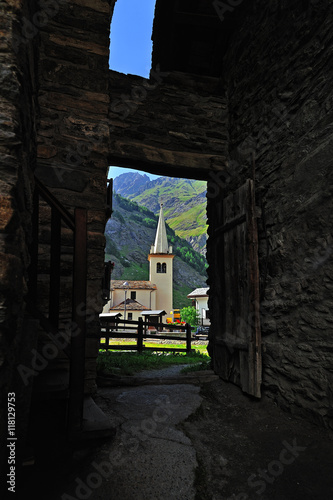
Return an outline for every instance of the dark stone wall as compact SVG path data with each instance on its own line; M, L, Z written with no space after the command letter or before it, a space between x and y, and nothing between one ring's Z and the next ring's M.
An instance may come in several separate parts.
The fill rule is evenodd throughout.
M24 321L25 305L24 301L27 291L27 268L29 264L29 254L28 249L31 238L31 218L33 185L32 174L35 167L36 149L36 125L35 121L36 105L36 79L35 66L37 50L35 38L30 36L24 29L34 13L34 2L25 3L13 0L0 0L0 63L1 67L0 76L0 214L0 386L1 402L0 430L1 444L0 468L3 472L3 453L7 453L5 441L7 436L7 396L9 392L16 392L16 411L22 417L17 419L16 434L20 443L23 444L27 412L30 396L30 389L24 385L16 369L17 365L25 360L30 350L35 344L34 332L29 327L28 321ZM19 446L16 453L19 457Z
M224 90L219 79L176 72L163 72L153 69L149 79L126 75L110 71L110 89L111 97L109 117L111 138L110 149L110 164L121 166L132 166L150 171L157 174L188 178L207 179L210 172L219 171L225 168L227 152L228 134L226 126L227 116L227 104Z
M102 309L101 285L104 274L104 229L106 221L106 180L108 165L109 137L108 114L109 100L108 65L110 20L114 2L110 0L62 0L56 1L0 0L0 92L1 96L0 111L0 376L1 402L0 437L5 440L7 436L7 392L16 392L17 427L16 432L20 444L17 449L17 465L21 460L29 418L32 383L36 387L49 368L64 368L61 354L34 378L33 374L34 349L43 347L43 343L50 342L38 330L38 323L26 314L25 301L28 289L29 247L31 243L31 221L35 173L71 213L77 205L88 209L88 286L87 295L88 337L86 345L86 392L92 392L95 387L95 367L99 338L98 314ZM72 258L72 237L64 227L62 233L62 247L64 251L60 320L64 321L70 317L69 305L72 291L69 282L69 264ZM48 278L50 229L50 212L43 205L40 212L42 248L38 259L43 279ZM40 287L38 305L41 310L46 302L45 289ZM0 470L7 455L7 448L1 440ZM17 368L20 364L30 371L24 381ZM48 390L47 376L44 390Z
M88 220L88 272L87 295L88 337L86 345L86 391L91 392L95 387L95 362L98 351L99 315L103 307L102 292L102 278L104 274L104 231L106 220L106 183L108 167L109 137L108 114L110 97L108 75L109 39L111 14L114 3L107 0L61 1L56 9L49 13L49 20L40 28L39 87L38 99L40 110L36 175L72 214L75 207L87 208ZM63 274L61 293L61 319L64 323L70 319L71 289L68 282L68 265L70 261L72 239L67 230L63 230L63 248L65 255L62 264ZM47 244L50 238L49 216L46 209L41 220L43 241ZM59 359L49 365L53 370L57 363L64 364ZM42 276L41 292L46 286ZM48 274L47 264L42 272ZM45 294L41 294L40 307Z
M7 393L14 386L21 395L22 381L16 378L18 362L28 365L37 330L24 319L24 301L27 290L33 183L33 171L72 213L76 205L88 209L88 329L86 375L86 392L94 391L99 327L98 314L102 309L101 285L103 273L107 165L132 166L163 175L208 179L208 211L210 231L220 223L221 189L226 195L254 174L251 159L255 153L261 286L261 320L263 340L263 386L266 393L289 411L304 414L325 425L332 425L333 404L332 389L332 292L333 288L332 241L332 173L333 127L332 12L330 0L263 1L241 2L233 14L235 29L223 61L223 83L217 79L177 72L152 74L150 81L108 71L109 29L114 2L110 0L64 0L43 3L43 8L29 0L0 0L0 63L1 124L0 147L0 371L1 407L5 409ZM214 321L218 325L222 284L219 249L210 247L209 262L210 287L213 293L210 306ZM63 229L63 245L66 249L61 319L68 319L71 290L66 280L71 251L70 235ZM49 213L44 208L41 212L42 232L46 249L49 239ZM1 418L0 436L6 436L6 418ZM29 414L29 402L22 399L22 414Z
M239 9L238 24L224 60L224 71L229 99L230 140L229 153L229 169L236 174L223 185L226 194L253 175L252 155L255 154L256 172L257 204L262 213L258 217L261 290L261 319L263 342L263 387L265 392L288 411L300 413L332 428L333 405L332 382L333 351L332 330L333 323L332 302L333 281L332 200L333 105L332 36L332 3L327 0L316 1L270 2L258 0ZM219 212L219 199L212 199L209 203L210 224L212 231ZM210 269L210 278L213 288L218 289L215 264ZM218 314L219 295L211 302L212 314Z

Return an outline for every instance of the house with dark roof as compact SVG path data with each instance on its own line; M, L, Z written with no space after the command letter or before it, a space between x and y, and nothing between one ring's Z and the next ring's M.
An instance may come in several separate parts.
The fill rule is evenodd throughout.
M187 299L188 298L192 300L192 304L196 309L199 315L200 324L206 326L210 325L209 315L208 302L208 292L209 288L197 288L187 295Z
M120 287L112 290L112 292L116 298L115 301L115 305L111 306L109 309L110 312L121 313L123 317L129 320L133 320L137 321L139 317L142 317L141 312L150 310L151 308L141 303L143 302L146 303L151 300L151 292L155 292L156 288L144 288L138 289L130 285L134 282L128 282L128 289ZM137 293L140 298L140 303L137 299L136 301ZM117 302L121 296L124 300ZM123 298L126 296L126 299Z

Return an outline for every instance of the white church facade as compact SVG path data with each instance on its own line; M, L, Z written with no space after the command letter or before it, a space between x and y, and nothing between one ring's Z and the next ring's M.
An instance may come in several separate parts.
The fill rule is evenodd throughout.
M161 204L159 217L154 244L152 245L148 256L149 264L149 281L119 280L111 280L110 293L110 299L103 309L103 313L121 314L121 319L138 321L139 317L150 316L163 316L163 322L169 320L173 321L173 260L172 247L168 245L166 229L163 211L163 205Z

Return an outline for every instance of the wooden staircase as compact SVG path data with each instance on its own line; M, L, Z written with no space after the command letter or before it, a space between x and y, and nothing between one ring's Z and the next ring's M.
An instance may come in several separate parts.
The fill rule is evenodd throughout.
M84 390L85 374L85 347L87 330L86 319L87 257L87 212L85 208L75 208L74 215L70 214L54 196L36 177L35 179L32 244L30 250L31 262L29 270L29 290L27 304L27 314L36 319L39 324L36 361L38 375L34 378L32 396L32 401L66 400L66 427L68 439L72 440L102 435L114 435L114 428L89 396L85 396ZM64 317L61 292L62 278L62 233L66 232L68 240L68 229L72 235L71 251L65 253L73 255L70 270L66 269L67 288L71 288L70 305L66 304L66 312ZM68 258L65 263L68 268ZM49 232L49 237L45 236Z

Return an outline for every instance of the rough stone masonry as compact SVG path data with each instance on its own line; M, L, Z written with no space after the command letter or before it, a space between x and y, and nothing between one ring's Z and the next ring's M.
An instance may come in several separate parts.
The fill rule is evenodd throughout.
M34 173L72 214L75 206L88 209L88 288L89 325L86 349L85 391L92 394L95 387L95 364L98 348L99 315L103 302L101 292L104 267L106 184L108 165L129 166L164 175L206 179L208 183L208 213L209 231L212 235L219 223L223 198L238 188L249 178L255 181L259 242L260 310L263 357L263 390L288 411L302 414L322 425L332 427L332 322L332 124L332 4L330 0L263 1L235 2L221 19L212 2L183 2L157 0L154 27L153 72L150 81L108 71L110 23L115 2L106 0L58 0L52 1L0 0L0 91L1 95L0 180L0 325L1 395L14 390L21 395L21 415L29 416L31 387L27 389L18 376L16 368L19 363L29 364L32 349L37 347L37 330L32 318L27 317L25 303L28 290L34 180ZM210 239L208 243L210 306L212 320L211 343L219 336L219 316L224 284L219 268L221 251ZM61 301L61 321L68 320L68 263L71 257L71 242L63 227L62 241L66 257L62 272L64 291ZM50 213L42 209L40 224L44 250L48 247ZM45 256L41 254L40 303L42 307L44 281L48 274ZM5 421L1 419L0 435L6 435Z

